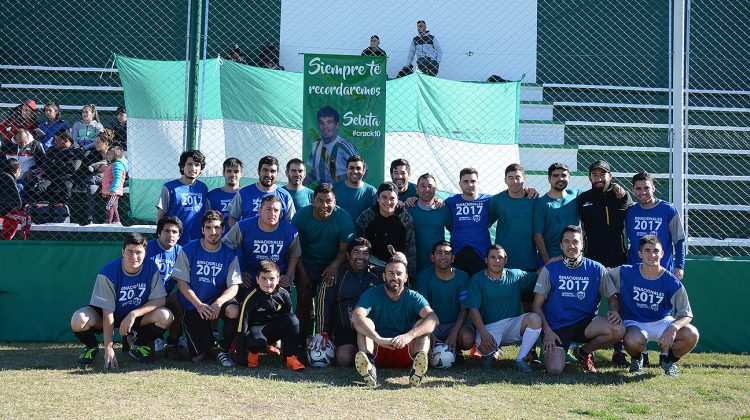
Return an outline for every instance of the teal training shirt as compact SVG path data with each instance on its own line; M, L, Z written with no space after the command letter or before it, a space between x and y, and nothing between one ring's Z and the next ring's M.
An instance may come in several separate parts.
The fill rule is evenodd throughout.
M427 300L416 291L406 288L396 302L389 297L384 285L374 287L364 292L360 298L357 307L361 307L367 311L369 317L374 323L378 334L383 337L390 338L403 334L411 330L417 321L421 318L419 314L424 307L429 306Z
M376 200L377 190L372 185L365 183L360 188L352 188L346 185L344 181L339 181L333 185L333 191L336 197L336 204L347 212L351 217L352 223L355 224L358 217L365 209L375 204Z
M475 308L480 312L482 320L485 325L504 319L515 317L523 313L520 300L522 291L532 291L536 283L536 272L526 272L521 270L505 268L501 280L492 280L486 274L486 269L471 277L466 306L468 308Z
M428 267L432 266L431 255L433 245L439 241L445 240L445 230L451 219L451 215L449 209L445 206L440 208L432 209L421 208L418 202L414 207L406 207L414 222L417 258L417 270L418 272Z
M551 258L562 255L560 244L562 232L565 227L569 225L579 225L577 209L577 199L581 192L580 190L572 189L567 189L565 197L558 199L551 198L546 194L535 200L534 209L534 218L533 223L534 233L541 233L543 236L548 256Z
M331 263L335 258L338 252L340 243L350 243L354 238L354 227L348 212L336 206L330 217L324 221L317 220L313 215L313 206L307 206L296 212L293 218L292 222L298 230L302 252L302 261L309 264L326 265Z
M497 219L495 243L502 246L506 250L508 258L506 268L515 268L525 270L535 270L537 263L537 251L533 239L533 226L534 200L529 199L525 196L517 199L510 196L506 190L492 197L490 204L490 220Z
M288 192L291 196L296 210L298 211L302 208L312 204L313 194L313 190L305 187L299 190L290 190L285 187L280 187Z
M454 277L449 280L442 280L436 276L434 267L429 267L421 272L418 277L417 288L418 292L425 298L438 317L440 324L447 324L454 323L457 319L461 308L461 304L465 303L469 285L470 277L466 272L454 268Z

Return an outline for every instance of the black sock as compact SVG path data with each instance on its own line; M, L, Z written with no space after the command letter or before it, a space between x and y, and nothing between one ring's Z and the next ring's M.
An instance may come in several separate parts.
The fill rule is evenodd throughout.
M586 344L583 344L578 347L577 348L578 354L583 357L589 356L587 355L590 354L583 349L583 347L588 343L584 343Z
M223 337L219 347L220 347L220 350L226 352L231 346L234 340L237 333L237 329L239 321L239 318L224 318L223 321L222 335Z
M159 327L155 324L148 324L150 325L142 326L139 330L134 344L138 346L143 346L145 345L149 347L153 346L153 341L158 337L162 337L166 329Z
M78 332L74 332L77 338L88 348L98 348L99 344L94 332L91 328L87 330Z
M680 360L680 358L675 356L672 350L673 349L670 349L665 360L668 362L675 363Z

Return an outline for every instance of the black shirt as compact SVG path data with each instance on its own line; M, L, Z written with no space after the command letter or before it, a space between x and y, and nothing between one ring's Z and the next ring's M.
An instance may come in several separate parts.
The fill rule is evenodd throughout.
M607 267L617 267L627 262L625 238L624 233L624 224L626 211L633 201L627 193L622 199L616 197L611 184L609 188L603 192L593 189L584 192L578 198L578 212L584 232L584 253L586 257L601 263Z

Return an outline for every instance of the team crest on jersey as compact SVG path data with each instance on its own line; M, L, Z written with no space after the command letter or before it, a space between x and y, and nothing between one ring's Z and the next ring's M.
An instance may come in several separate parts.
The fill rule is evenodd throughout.
M576 295L579 300L584 300L586 296L586 295L585 291L581 290L583 291L578 291Z
M270 256L270 259L275 262L278 262L280 257L278 256L280 255L274 254Z
M656 311L660 310L659 309L659 305L657 304L651 304L651 310Z
M140 306L141 304L141 298L139 297L135 297L132 299L132 303L137 306Z
M474 215L472 218L474 222L478 222L477 223L481 221L481 216L479 215Z

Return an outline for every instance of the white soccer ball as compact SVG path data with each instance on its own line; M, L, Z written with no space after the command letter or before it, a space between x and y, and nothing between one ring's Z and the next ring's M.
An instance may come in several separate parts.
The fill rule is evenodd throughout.
M331 365L333 362L335 354L334 343L330 339L326 338L320 337L325 343L325 350L322 349L316 350L308 348L307 352L307 356L308 362L311 367L319 368L323 368Z
M442 369L446 369L451 367L455 363L456 359L456 353L451 350L448 345L442 342L436 342L430 354L429 361L431 366L437 368Z

